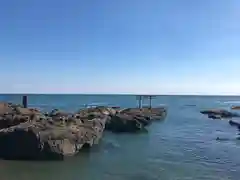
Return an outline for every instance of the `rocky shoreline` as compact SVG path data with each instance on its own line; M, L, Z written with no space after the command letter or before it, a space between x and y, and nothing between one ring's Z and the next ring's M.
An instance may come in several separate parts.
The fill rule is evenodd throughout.
M154 120L164 120L167 114L167 109L163 107L155 108L132 108L122 109L118 108L101 106L92 108L81 109L75 113L71 113L65 112L55 109L48 113L41 112L37 109L25 108L19 105L4 102L0 102L0 107L0 158L10 160L64 160L65 157L75 155L82 149L91 147L99 143L105 130L117 133L131 132L132 133L142 130Z

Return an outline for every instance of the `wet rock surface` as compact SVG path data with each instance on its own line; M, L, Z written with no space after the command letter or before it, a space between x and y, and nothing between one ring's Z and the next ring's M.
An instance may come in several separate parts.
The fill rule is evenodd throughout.
M231 126L234 126L238 128L239 131L240 129L240 121L235 121L237 120L233 121L235 120L230 120L229 123Z
M215 119L230 118L236 117L240 117L240 115L237 113L232 112L222 109L214 109L210 110L204 110L199 112L205 115L208 115L208 118Z
M135 108L129 108L121 110L120 110L115 113L117 114L112 114L106 124L106 129L110 130L114 132L135 132L143 129L148 125L154 120L164 120L166 116L167 112L166 108L141 108L143 109Z
M147 108L139 109L135 108L123 109L107 107L99 107L82 109L77 112L72 114L55 109L48 113L42 113L36 109L24 108L20 106L7 103L0 103L0 158L4 159L25 160L62 160L66 157L76 155L82 148L91 147L99 142L102 137L104 129L114 132L135 132L140 130L151 123L154 120L163 120L167 114L167 110L164 108Z

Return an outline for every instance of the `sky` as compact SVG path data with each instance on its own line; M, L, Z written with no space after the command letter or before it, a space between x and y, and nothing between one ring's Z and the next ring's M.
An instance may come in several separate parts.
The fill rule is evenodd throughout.
M157 94L240 95L240 0L130 0L20 0L0 1L0 68L1 84L0 93L85 93L92 94L104 93L116 94L120 93Z

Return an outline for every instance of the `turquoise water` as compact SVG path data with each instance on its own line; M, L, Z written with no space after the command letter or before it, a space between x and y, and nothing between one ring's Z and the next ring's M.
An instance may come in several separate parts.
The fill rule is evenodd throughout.
M240 104L240 97L213 97L191 96L158 96L153 102L154 105L160 105L165 104L168 108L168 116L164 122L154 122L148 129L148 133L138 134L128 134L118 135L106 132L100 145L92 149L90 153L86 152L82 152L76 157L72 157L62 162L29 162L7 161L0 161L0 180L50 180L54 179L59 180L161 180L228 180L240 180L240 141L234 140L237 136L237 130L229 125L227 121L211 120L207 118L199 113L200 109L219 107L229 108L231 105ZM44 110L48 110L52 108L58 108L73 111L87 104L102 104L119 105L123 107L136 106L135 96L97 95L31 95L29 98L29 104L35 107L39 107ZM21 95L1 95L0 100L21 103ZM216 141L217 137L227 138L227 141Z

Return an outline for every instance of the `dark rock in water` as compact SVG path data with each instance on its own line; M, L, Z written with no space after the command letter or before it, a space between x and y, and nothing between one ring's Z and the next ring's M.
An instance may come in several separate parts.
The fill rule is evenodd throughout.
M119 111L119 112L114 115L110 116L110 118L107 122L106 125L106 129L115 132L135 132L144 129L145 126L149 125L152 121L152 120L163 119L166 117L166 109L164 108L140 108L142 109L136 108L127 108L129 109L124 109Z
M119 114L115 114L117 115L111 116L111 118L107 121L106 125L106 129L115 132L135 132L144 128L144 127L143 123L142 123L133 117L129 115Z
M214 109L212 110L208 110L200 111L202 114L207 115L208 115L209 118L217 119L226 118L240 117L240 115L236 113L230 112L226 110L220 109Z
M240 106L232 106L231 109L236 110L240 110Z
M188 104L184 106L188 107L196 107L196 105L192 104Z
M208 118L213 119L221 119L221 115L218 115L210 114L209 113Z
M232 139L228 138L223 138L217 137L216 140L219 141L230 141Z
M230 120L229 123L231 126L236 126L240 131L240 123L232 120Z

